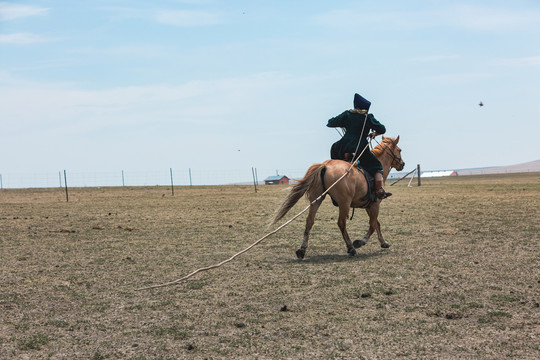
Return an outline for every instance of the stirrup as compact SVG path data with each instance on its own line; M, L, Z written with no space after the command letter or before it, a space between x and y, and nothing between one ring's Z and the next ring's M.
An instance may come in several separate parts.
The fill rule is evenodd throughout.
M386 192L383 187L382 189L381 187L382 193L378 194L380 193L376 192L376 195L378 199L382 199L381 200L386 198L392 196L392 193Z

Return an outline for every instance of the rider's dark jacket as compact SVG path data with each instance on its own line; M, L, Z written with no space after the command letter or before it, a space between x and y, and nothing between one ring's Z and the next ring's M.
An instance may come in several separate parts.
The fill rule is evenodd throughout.
M346 159L346 154L351 154L350 157L355 152L358 147L358 154L367 146L368 142L367 137L370 132L374 131L380 134L384 134L386 130L385 126L376 120L373 114L367 114L367 116L356 110L348 110L329 120L327 126L330 127L340 127L345 129L345 134L341 139L332 145L331 150L331 159L352 160L352 158ZM366 149L359 160L362 167L373 176L378 171L382 173L383 169L379 160L373 155L369 149ZM361 143L358 146L358 140ZM364 120L366 122L364 127Z

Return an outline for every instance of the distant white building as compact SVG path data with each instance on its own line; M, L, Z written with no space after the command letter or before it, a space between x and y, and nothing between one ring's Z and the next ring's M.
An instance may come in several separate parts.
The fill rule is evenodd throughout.
M452 170L447 170L449 171L429 171L423 172L421 173L421 177L439 177L454 176L458 176L458 174L457 172Z

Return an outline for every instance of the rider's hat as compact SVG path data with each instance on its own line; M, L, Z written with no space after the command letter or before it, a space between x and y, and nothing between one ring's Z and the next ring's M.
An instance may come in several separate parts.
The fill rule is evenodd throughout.
M361 96L357 93L355 93L354 98L354 103L353 101L354 107L355 109L362 110L369 110L369 108L371 104L371 102Z

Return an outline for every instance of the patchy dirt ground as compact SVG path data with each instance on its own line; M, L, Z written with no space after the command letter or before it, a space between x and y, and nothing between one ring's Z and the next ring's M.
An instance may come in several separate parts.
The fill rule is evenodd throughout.
M175 280L198 268L223 261L273 229L267 227L277 206L287 194L286 186L264 186L256 193L248 186L206 187L176 187L174 198L167 188L99 188L71 189L69 204L60 189L0 190L0 359L221 359L235 358L458 359L540 359L540 246L539 237L540 173L425 179L421 187L410 187L402 182L391 188L394 195L382 204L380 218L384 236L392 246L382 250L375 237L353 257L349 257L337 226L337 211L328 200L320 207L305 260L299 262L294 255L303 235L304 216L247 253L222 268L202 273L176 286L147 291L134 291L140 287ZM348 228L354 239L362 238L367 228L367 215L358 209ZM308 205L303 199L290 213L290 217Z

